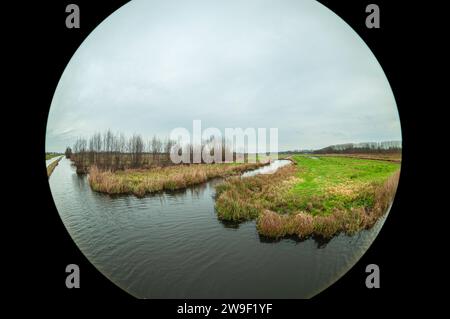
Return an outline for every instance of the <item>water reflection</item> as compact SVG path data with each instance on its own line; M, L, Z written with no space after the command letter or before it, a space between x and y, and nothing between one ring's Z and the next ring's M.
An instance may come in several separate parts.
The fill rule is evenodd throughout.
M293 242L297 244L302 243L306 241L314 241L318 249L322 249L326 247L326 245L333 239L331 238L325 238L321 236L310 236L305 238L301 238L296 235L292 235L281 237L283 238L278 238L268 237L263 235L259 235L259 239L261 243L278 243L281 241L286 241L288 240Z
M219 221L222 225L223 227L233 229L238 229L240 225L240 223L238 222L223 220L219 220Z
M275 172L280 168L284 166L288 165L292 163L290 160L276 160L274 161L268 165L259 168L251 171L246 172L242 174L242 177L249 177L261 174L271 174Z

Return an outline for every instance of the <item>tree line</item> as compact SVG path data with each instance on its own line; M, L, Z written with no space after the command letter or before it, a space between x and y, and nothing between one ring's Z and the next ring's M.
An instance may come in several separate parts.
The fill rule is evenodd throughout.
M71 159L76 167L78 172L85 172L90 166L94 165L100 168L116 170L120 169L142 167L148 165L159 165L163 164L169 160L169 152L175 142L167 138L163 140L156 136L146 141L138 133L128 137L121 133L113 133L110 129L103 133L94 133L90 138L79 137L72 147L67 147L65 153L66 157Z
M113 133L110 129L103 133L96 133L88 138L81 137L77 139L72 147L67 147L65 153L66 158L70 158L76 167L78 173L86 173L91 166L96 166L101 169L117 170L121 170L129 168L146 168L156 166L162 166L173 165L170 157L170 153L176 141L166 138L161 139L155 135L146 141L140 134L134 134L128 137L121 133ZM183 148L185 152L187 151L191 160L195 151L202 151L207 147L211 156L214 156L214 145L220 144L221 153L220 157L224 161L227 155L231 153L234 160L236 157L236 153L232 152L226 144L224 139L217 141L212 137L202 141L202 144L198 147L189 144Z
M321 154L332 153L394 153L401 152L402 148L402 144L401 141L384 141L380 142L374 142L356 143L352 143L332 145L315 151L313 153Z

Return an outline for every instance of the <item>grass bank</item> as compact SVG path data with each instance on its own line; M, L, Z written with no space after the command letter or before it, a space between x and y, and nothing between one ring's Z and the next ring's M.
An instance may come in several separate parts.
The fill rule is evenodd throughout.
M55 160L47 166L47 173L48 177L50 177L56 167L61 159L62 159L63 156L59 155L61 157Z
M118 171L103 171L94 166L90 169L88 178L91 188L95 191L110 194L133 194L140 197L146 194L166 190L175 190L202 183L210 179L220 177L227 177L239 174L249 170L255 169L266 164L260 163L223 163L221 164L203 164L179 165L164 167L159 167L148 169L129 169Z
M301 237L316 235L329 238L340 232L352 234L362 229L371 227L386 211L394 197L398 182L400 165L394 162L344 157L301 156L297 155L292 157L295 164L281 168L276 173L245 178L231 178L217 186L216 208L219 219L233 221L243 221L257 218L258 233L270 237L280 237L294 235Z
M45 155L45 159L48 160L58 156L60 156L64 154L56 153L46 153Z

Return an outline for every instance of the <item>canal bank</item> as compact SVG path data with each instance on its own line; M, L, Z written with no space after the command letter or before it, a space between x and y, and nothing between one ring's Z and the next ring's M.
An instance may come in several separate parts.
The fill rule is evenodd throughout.
M268 241L258 235L254 221L237 224L218 221L214 206L215 180L178 192L166 192L141 198L130 196L113 197L91 191L86 176L77 175L69 160L63 158L49 181L53 197L61 219L75 243L99 271L128 293L139 298L310 298L332 284L354 265L374 240L385 219L380 220L372 229L362 231L353 236L338 235L326 242L311 239L300 241L288 238L276 241Z

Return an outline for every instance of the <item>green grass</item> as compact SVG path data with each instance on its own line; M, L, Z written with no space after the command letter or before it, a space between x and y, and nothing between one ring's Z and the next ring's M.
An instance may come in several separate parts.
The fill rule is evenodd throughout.
M374 203L374 196L366 191L371 185L380 184L384 182L387 178L400 168L400 164L392 162L339 157L316 157L297 155L292 158L296 163L298 167L297 177L301 179L292 187L290 199L304 199L294 203L304 210L308 210L314 215L319 214L326 215L331 213L335 209L350 209L356 207L371 207ZM319 204L317 199L321 199Z
M53 153L46 153L45 155L45 159L48 160L58 156L60 156L63 154Z
M375 160L368 160L352 158L336 157L316 157L300 155L295 155L292 158L300 168L299 174L305 181L295 186L294 189L299 192L307 191L308 193L312 192L323 191L324 187L331 185L335 185L348 182L379 182L384 180L401 166L398 163Z
M303 237L313 234L329 237L341 231L352 234L359 230L370 227L385 213L394 197L398 181L400 164L394 162L344 157L325 157L296 155L292 157L295 164L280 168L276 173L245 178L230 178L216 188L216 208L219 219L237 221L256 219L259 233L271 237L277 237L294 234Z

